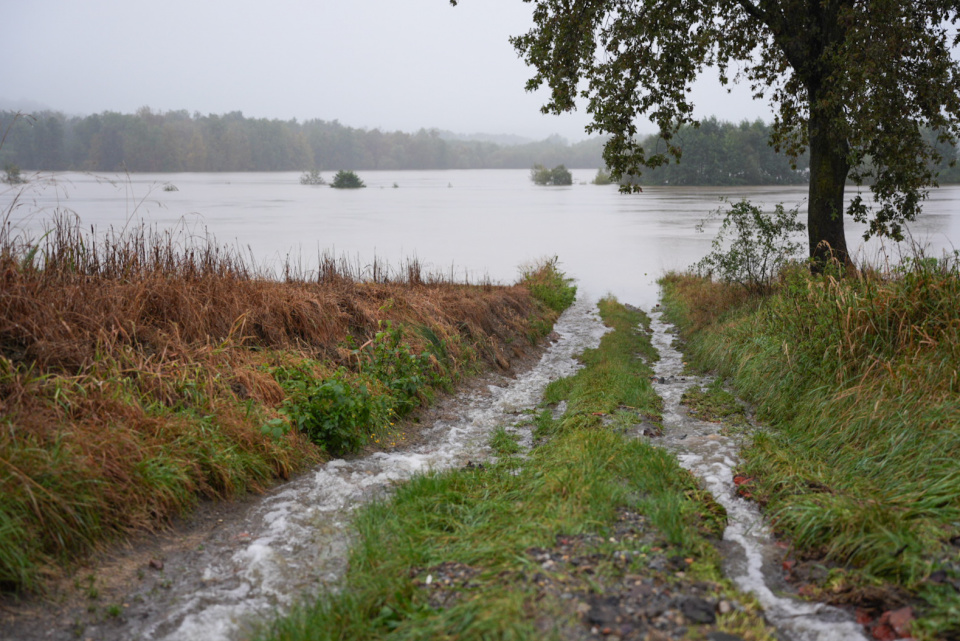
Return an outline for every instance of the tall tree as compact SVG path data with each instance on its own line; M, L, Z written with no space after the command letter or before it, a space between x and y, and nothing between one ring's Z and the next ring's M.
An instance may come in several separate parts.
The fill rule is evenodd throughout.
M643 167L656 167L681 154L672 137L685 124L694 122L688 88L705 67L716 66L722 82L747 81L756 98L767 98L777 109L771 140L775 147L794 157L809 147L811 172L808 222L810 253L821 265L831 249L847 260L843 219L845 182L869 183L874 197L866 203L858 193L846 211L856 220L869 223L868 234L902 238L902 222L914 219L935 177L930 167L939 161L938 152L921 134L925 125L942 141L955 144L960 128L960 69L950 50L960 44L955 28L960 7L958 0L524 0L534 4L534 27L510 41L536 73L526 84L529 91L547 84L552 94L542 110L548 114L573 110L581 97L594 118L587 130L611 135L603 155L615 178L634 175ZM657 124L666 143L664 151L647 155L636 136L638 117L647 116Z

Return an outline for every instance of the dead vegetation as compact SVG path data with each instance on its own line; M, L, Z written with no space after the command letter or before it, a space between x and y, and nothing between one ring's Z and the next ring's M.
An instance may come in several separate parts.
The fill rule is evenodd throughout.
M312 273L288 265L281 278L273 277L209 238L142 228L93 236L61 216L38 241L0 228L0 587L17 590L42 588L44 576L110 538L137 530L161 527L170 517L188 510L200 496L223 498L264 487L326 456L322 449L291 427L282 405L289 396L274 374L279 368L304 367L314 375L348 377L363 369L369 345L389 326L400 333L405 354L425 355L434 384L447 385L483 363L504 368L550 326L557 314L533 298L526 286L469 285L426 274L415 261L395 273L380 263L362 268L325 255Z

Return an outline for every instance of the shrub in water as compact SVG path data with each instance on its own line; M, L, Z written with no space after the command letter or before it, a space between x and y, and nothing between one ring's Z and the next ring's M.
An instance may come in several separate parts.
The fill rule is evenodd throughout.
M566 169L564 165L560 165L552 169L548 169L542 165L536 163L531 170L531 180L538 185L572 185L572 175L570 171Z
M337 172L331 185L331 187L341 189L353 189L367 187L357 174L352 171L344 171L342 170Z
M327 183L322 177L319 170L314 169L302 174L300 178L300 184L307 185L323 185Z

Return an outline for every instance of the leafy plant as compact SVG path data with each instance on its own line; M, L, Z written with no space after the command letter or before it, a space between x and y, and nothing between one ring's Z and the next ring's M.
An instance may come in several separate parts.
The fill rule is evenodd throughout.
M355 189L367 187L365 184L354 171L344 171L342 170L337 172L331 184L331 187L339 189Z
M535 164L531 170L531 180L538 185L572 185L572 175L570 171L566 169L564 165L560 165L552 169L548 169L541 164Z
M772 214L768 214L745 199L734 204L727 210L717 210L713 215L723 217L721 227L712 244L712 251L694 266L699 274L710 277L715 276L724 282L740 284L751 292L768 291L774 279L785 265L800 252L804 245L795 239L795 234L804 231L805 226L796 220L799 213L797 208L786 210L782 204L777 204ZM698 227L698 231L703 231L704 220Z
M419 396L422 390L438 382L439 376L435 374L429 354L423 353L416 355L411 352L409 345L403 342L402 326L394 327L390 320L380 322L380 329L370 343L362 350L356 350L357 355L364 354L367 362L366 373L384 384L391 392L396 403L395 412L402 417L419 404Z
M334 378L318 380L308 368L278 368L275 372L281 385L290 395L280 410L289 417L292 424L314 442L336 455L356 451L366 443L365 435L379 409L377 400L372 396L364 382L353 386L346 381L346 372L340 370ZM276 426L269 423L264 428L274 433Z

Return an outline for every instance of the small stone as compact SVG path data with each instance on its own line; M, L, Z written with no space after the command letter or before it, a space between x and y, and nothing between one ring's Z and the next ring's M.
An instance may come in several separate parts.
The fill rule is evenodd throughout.
M910 625L914 617L912 607L908 606L897 610L885 612L881 619L881 623L887 623L899 637L904 637L909 635Z
M714 611L714 606L706 600L694 597L690 597L683 600L680 605L680 609L686 618L695 623L699 623L703 624L716 622L716 617Z
M725 600L721 600L717 606L717 611L719 614L724 615L731 613L733 610L733 606L729 602Z

